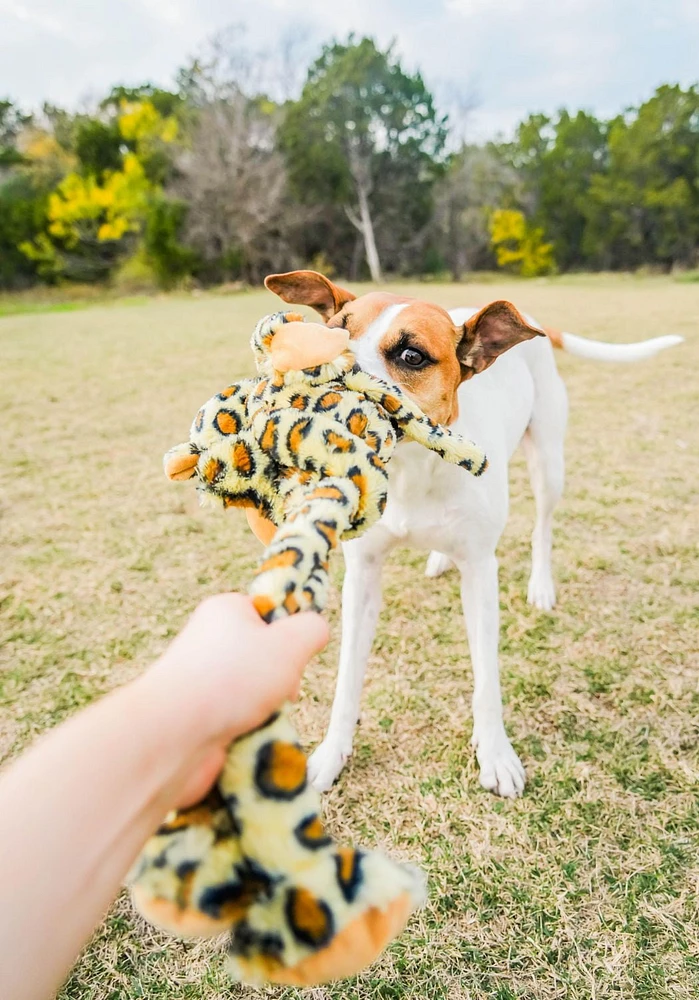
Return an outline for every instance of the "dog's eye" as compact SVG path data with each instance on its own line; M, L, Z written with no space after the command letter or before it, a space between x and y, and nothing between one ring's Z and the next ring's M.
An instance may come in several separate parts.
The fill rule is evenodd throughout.
M423 368L428 361L428 357L420 351L414 348L406 348L400 355L400 360L408 366L412 368Z

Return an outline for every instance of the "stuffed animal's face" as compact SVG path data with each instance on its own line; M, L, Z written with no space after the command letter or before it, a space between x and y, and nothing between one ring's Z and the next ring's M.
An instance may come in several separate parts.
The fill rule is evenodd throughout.
M341 328L331 329L319 323L305 322L300 314L282 313L273 318L278 321L256 326L251 341L258 371L267 375L271 369L280 372L301 371L332 362L345 352L349 345L349 332Z

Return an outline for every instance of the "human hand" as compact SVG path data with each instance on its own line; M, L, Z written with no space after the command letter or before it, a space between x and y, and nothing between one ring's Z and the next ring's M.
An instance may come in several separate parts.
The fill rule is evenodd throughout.
M199 605L181 632L141 680L150 698L157 698L162 704L166 723L181 726L184 740L190 738L194 740L193 767L178 797L178 805L184 805L200 799L212 784L224 763L226 749L231 740L260 724L284 702L297 698L302 674L309 660L328 643L328 626L316 613L301 613L266 625L260 618L249 597L231 592L208 598Z

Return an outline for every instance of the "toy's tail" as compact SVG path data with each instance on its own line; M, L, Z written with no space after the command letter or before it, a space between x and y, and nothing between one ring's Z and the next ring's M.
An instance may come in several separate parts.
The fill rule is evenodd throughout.
M557 331L550 328L544 328L553 346L575 356L592 360L610 362L634 362L650 358L664 350L683 342L684 338L678 335L669 335L652 338L644 341L622 344L616 344L600 341L590 340L567 332Z
M361 392L383 409L404 436L419 443L440 455L443 459L466 469L475 476L480 476L487 467L487 459L484 452L475 444L437 424L424 414L417 404L396 386L390 386L366 372L357 369L346 376L346 383L349 388Z

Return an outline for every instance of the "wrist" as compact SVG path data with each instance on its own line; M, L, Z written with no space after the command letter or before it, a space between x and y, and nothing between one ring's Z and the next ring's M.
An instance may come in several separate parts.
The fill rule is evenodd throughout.
M195 675L189 670L183 671L179 662L171 656L170 650L166 650L157 661L133 682L134 699L155 729L161 744L169 745L188 757L209 747L214 743L228 742L238 733L226 731L221 720L230 714L222 711L220 685L215 684L214 673L203 669Z
M155 759L170 763L175 770L203 750L211 740L211 735L206 725L206 714L203 710L196 692L182 684L160 660L123 689L128 704L125 708L134 727L145 733Z

